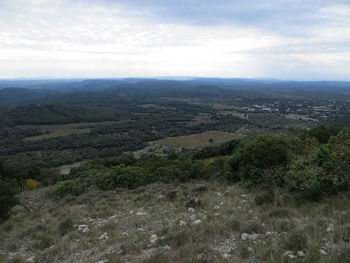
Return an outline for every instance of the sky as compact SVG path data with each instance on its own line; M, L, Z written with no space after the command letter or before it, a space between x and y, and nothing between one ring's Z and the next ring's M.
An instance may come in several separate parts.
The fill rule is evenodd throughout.
M350 80L350 0L0 0L0 78L105 78L175 76L269 78L304 80Z

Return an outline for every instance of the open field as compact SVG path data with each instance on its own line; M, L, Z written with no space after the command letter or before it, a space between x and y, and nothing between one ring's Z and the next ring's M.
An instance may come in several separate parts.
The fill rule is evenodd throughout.
M66 136L72 134L79 134L88 133L91 131L91 127L94 127L108 125L116 123L116 121L106 121L102 122L97 122L75 123L64 124L46 125L21 125L17 127L24 128L38 129L45 133L46 131L46 134L35 136L33 136L25 138L25 141L37 141L51 138L60 137Z
M117 121L105 121L101 122L88 122L72 123L64 124L44 125L18 125L19 128L26 128L39 129L43 131L56 132L54 131L69 129L78 128L82 128L98 126L110 125L111 124L117 123Z
M207 146L211 144L208 140L213 139L213 143L221 143L235 139L241 138L243 136L236 134L219 131L207 131L209 132L204 132L199 134L195 134L184 136L172 137L156 141L155 142L156 144L160 144L179 147L187 147L191 148L198 147L203 147Z
M63 165L55 168L57 170L60 175L68 175L73 168L77 168L81 166L84 162L82 161L83 162L78 162L71 164L67 165Z
M53 138L57 137L61 137L73 134L79 134L88 133L92 130L89 128L85 128L81 129L77 128L76 129L72 128L74 129L68 129L60 130L53 132L41 135L35 136L33 136L25 138L25 141L38 141Z

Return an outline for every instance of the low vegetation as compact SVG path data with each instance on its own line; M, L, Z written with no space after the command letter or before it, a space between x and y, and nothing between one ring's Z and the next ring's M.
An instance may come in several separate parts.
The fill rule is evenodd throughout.
M260 191L243 188L236 184L228 184L214 180L196 180L184 183L158 183L146 185L133 190L121 189L106 191L90 191L77 196L68 195L60 199L51 199L40 209L32 213L17 206L11 213L11 217L0 226L0 262L40 262L55 263L70 262L85 263L108 262L142 262L146 263L169 262L269 262L273 263L288 262L318 262L322 263L347 262L349 256L348 243L349 205L350 195L344 194L325 198L316 204L308 202L297 204L293 200L275 201L258 206L255 200ZM47 188L23 193L23 199L40 202ZM277 199L282 199L282 193L275 192Z
M183 153L172 153L165 156L146 155L136 159L130 153L111 158L100 158L87 161L67 174L47 180L48 174L35 167L17 168L4 159L0 162L0 178L3 182L0 189L1 212L4 219L11 215L1 226L1 238L6 244L0 244L0 260L42 262L233 262L345 262L349 258L350 212L348 208L350 180L350 128L339 129L321 127L311 130L296 130L287 136L270 136L246 137L219 144L211 144L207 147ZM50 186L16 195L25 186L34 189L41 186Z
M77 195L92 188L103 190L112 190L118 188L135 188L147 184L157 182L170 182L177 181L182 182L194 179L203 179L214 178L238 183L246 187L252 187L269 190L280 188L288 192L298 199L317 200L323 197L338 193L349 189L350 183L350 156L349 152L350 134L350 129L346 128L336 134L334 130L329 130L327 143L322 143L325 141L323 128L318 134L316 130L297 136L263 136L231 141L218 146L211 146L196 152L173 154L166 157L146 156L138 160L127 156L111 159L99 159L87 163L75 170L54 187L54 194L61 196L68 194Z

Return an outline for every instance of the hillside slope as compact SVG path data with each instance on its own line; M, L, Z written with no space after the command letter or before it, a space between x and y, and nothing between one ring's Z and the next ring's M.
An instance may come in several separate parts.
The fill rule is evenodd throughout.
M310 202L297 207L285 194L276 193L277 198L274 203L258 206L256 201L261 193L247 191L235 185L198 181L181 184L153 184L133 190L119 190L103 192L93 191L77 197L68 196L61 200L44 202L44 189L23 193L21 198L28 211L18 206L13 209L10 219L0 227L0 262L7 262L94 263L133 262L284 262L348 262L349 255L348 243L350 235L349 228L350 218L349 195L339 195L316 204Z

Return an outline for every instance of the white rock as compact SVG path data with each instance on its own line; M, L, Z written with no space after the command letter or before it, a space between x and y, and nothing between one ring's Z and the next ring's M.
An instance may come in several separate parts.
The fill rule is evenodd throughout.
M168 245L167 245L163 247L163 249L170 250L172 248Z
M295 259L297 257L295 255L291 254L290 254L287 256L291 259Z
M108 240L109 238L108 234L109 233L105 232L97 239L102 240Z
M202 223L203 222L199 219L195 220L192 224L193 225L198 225Z
M241 239L244 241L248 240L249 236L250 235L246 233L242 233L241 235Z
M248 237L249 240L251 241L255 241L259 239L260 238L260 234L254 233L252 235L251 233Z
M117 221L117 217L119 216L116 215L114 215L110 217L106 220L113 221L111 220L116 221Z
M331 222L326 230L326 232L334 232L335 228L334 224L332 223Z
M155 244L157 242L158 238L159 237L155 234L153 234L150 238L150 242L151 244Z
M216 205L215 207L214 205L214 209L218 209L216 210L220 209L220 206Z
M283 256L287 256L291 254L293 254L293 252L291 251L286 251L283 255Z
M251 247L249 247L247 248L248 252L253 252L253 248Z
M214 216L219 216L220 214L219 213L215 213Z
M188 210L188 212L193 213L195 213L195 209L191 207L189 207Z
M78 225L78 230L76 231L84 233L89 232L89 226L87 225Z
M265 235L265 236L270 237L268 236L273 236L274 234L274 232L268 231L267 231Z
M182 219L181 221L180 219L179 224L180 226L184 226L188 224L184 221Z
M228 259L231 258L231 255L227 253L223 253L225 254L222 254L222 256L224 259Z
M139 216L147 215L147 213L140 211L139 212L138 211L136 215Z
M106 263L110 261L106 259L104 260L99 261L96 263Z
M30 257L26 259L26 262L32 263L30 262L35 262L35 256L30 256Z
M298 251L297 254L299 257L304 257L305 255L306 254L302 251Z
M321 255L327 255L327 253L324 249L320 249L319 251Z

